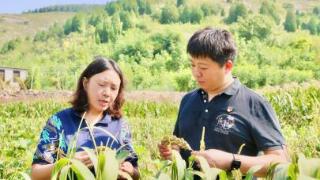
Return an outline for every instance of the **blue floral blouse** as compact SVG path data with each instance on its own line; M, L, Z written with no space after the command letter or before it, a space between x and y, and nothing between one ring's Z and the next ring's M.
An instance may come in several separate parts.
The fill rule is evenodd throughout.
M80 124L81 120L81 115L72 108L68 108L57 113L49 118L41 133L38 145L34 155L32 164L50 164L55 162L60 157L66 154L70 148L74 147L76 151L82 151L82 147L95 148L87 125L85 121ZM106 114L99 122L94 125L93 131L93 135L97 146L107 146L113 149L120 149L129 151L131 155L125 160L130 162L133 166L137 167L137 163L138 159L132 145L130 129L126 121L122 119L112 119L110 115ZM79 127L80 125L80 130L78 135L76 135Z

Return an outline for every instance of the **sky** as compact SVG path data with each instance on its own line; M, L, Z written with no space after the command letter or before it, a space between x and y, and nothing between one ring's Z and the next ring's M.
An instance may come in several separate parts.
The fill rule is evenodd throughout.
M23 11L32 10L43 7L52 5L69 4L107 4L105 3L109 0L1 0L0 3L0 13L22 13Z

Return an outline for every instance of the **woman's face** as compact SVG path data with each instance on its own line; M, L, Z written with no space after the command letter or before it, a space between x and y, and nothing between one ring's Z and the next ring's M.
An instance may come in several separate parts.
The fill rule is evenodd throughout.
M111 107L117 96L119 91L121 80L118 74L114 70L110 69L111 70L106 70L100 73L96 74L89 79L85 79L83 82L83 85L87 94L88 98L89 110L98 113L100 113L106 110L110 107Z

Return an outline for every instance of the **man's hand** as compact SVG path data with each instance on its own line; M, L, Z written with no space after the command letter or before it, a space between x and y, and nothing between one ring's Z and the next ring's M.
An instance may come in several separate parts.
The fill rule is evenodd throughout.
M93 167L93 164L89 157L89 155L84 151L80 151L75 153L74 158L80 161L88 167Z
M205 158L210 166L211 167L216 167L221 169L228 170L230 167L233 158L232 154L220 150L214 149L208 149L210 150L200 151L194 151L193 150L192 155L199 156L201 156Z
M160 154L161 157L166 160L171 160L172 158L172 149L179 151L180 151L178 146L174 145L170 145L172 146L168 145L158 144L158 147Z

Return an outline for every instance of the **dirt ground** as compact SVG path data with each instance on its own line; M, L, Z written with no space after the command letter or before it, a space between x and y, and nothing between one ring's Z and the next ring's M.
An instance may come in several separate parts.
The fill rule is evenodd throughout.
M0 90L0 104L12 102L20 102L18 101L28 102L38 100L53 99L59 101L69 101L72 97L72 91L56 91L58 90L50 91L23 90L18 91L10 90ZM181 99L185 93L184 92L154 91L133 91L129 92L126 92L126 101L143 101L164 102L170 102L179 103ZM320 81L310 81L310 82L298 84L299 83L291 83L282 85L274 86L269 86L255 90L257 93L262 95L266 92L271 92L281 90L288 90L294 88L306 88L310 86L314 86L315 87L320 88Z
M41 91L31 90L17 91L1 90L0 93L0 104L14 102L18 102L22 101L25 102L29 102L38 100L53 99L59 101L67 101L71 99L72 97L72 91ZM180 101L182 97L185 93L179 92L168 92L146 91L133 91L131 92L126 92L125 96L127 101L143 101L166 102L180 102Z

